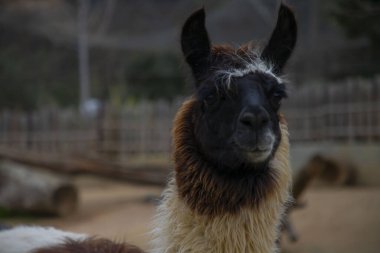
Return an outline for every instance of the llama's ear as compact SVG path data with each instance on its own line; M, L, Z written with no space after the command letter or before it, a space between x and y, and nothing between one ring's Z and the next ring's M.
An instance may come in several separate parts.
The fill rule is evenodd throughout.
M210 41L208 35L205 25L205 12L203 8L202 9L195 11L186 21L182 29L181 40L181 44L183 53L187 62L191 68L195 78L199 80L201 77L207 70L209 66L209 61L211 49Z
M274 70L277 73L281 73L284 66L291 55L296 43L297 35L297 25L295 17L293 11L289 7L282 3L281 4L279 11L276 25L270 39L263 51L261 57L263 60L273 64Z

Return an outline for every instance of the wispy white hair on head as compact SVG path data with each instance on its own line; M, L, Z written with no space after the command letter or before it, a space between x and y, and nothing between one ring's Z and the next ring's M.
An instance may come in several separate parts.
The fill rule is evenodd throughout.
M253 57L248 56L248 59L244 59L240 56L236 56L243 62L243 67L237 68L221 69L216 71L216 78L226 85L230 89L231 82L234 77L242 77L248 74L255 73L264 73L274 78L278 83L282 83L284 80L279 76L274 73L273 65L264 61L258 56L259 54L254 52L250 52L255 56Z

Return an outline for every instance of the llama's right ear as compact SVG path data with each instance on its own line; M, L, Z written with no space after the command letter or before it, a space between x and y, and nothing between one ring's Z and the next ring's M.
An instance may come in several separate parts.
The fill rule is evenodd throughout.
M210 41L208 35L205 25L205 12L203 8L202 9L195 11L186 21L182 29L181 37L181 41L182 51L184 55L187 62L191 68L194 76L197 81L206 73L209 66L209 61L210 57L211 49Z

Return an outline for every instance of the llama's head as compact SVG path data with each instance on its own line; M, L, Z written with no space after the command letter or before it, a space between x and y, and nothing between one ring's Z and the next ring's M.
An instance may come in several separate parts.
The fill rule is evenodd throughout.
M194 138L200 151L208 162L212 163L217 170L230 172L238 170L255 168L267 164L275 152L281 139L278 113L282 99L286 97L286 85L281 76L283 68L291 54L295 45L297 30L295 18L291 10L286 5L281 5L276 26L267 45L261 51L256 49L251 45L246 45L237 49L227 46L212 46L205 26L205 14L203 9L197 11L188 18L183 28L181 38L182 50L191 69L195 81L196 93L194 97L195 103L192 109L193 118Z

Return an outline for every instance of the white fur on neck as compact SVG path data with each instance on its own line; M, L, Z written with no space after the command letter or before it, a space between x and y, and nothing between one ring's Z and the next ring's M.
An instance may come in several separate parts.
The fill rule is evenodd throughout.
M282 204L275 200L270 200L266 202L257 210L246 208L242 209L239 213L234 215L228 214L210 219L209 217L196 215L187 208L184 202L179 199L174 185L172 184L169 190L165 192L166 199L160 208L156 220L155 229L153 232L154 239L152 243L153 247L151 253L189 253L193 252L222 253L271 253L278 252L275 243L268 243L268 239L277 238L279 221L284 209Z
M79 234L62 231L51 227L22 226L19 226L8 230L0 231L0 252L9 253L30 253L39 248L50 246L52 246L63 243L65 239L82 240L86 239L88 236L84 234Z

